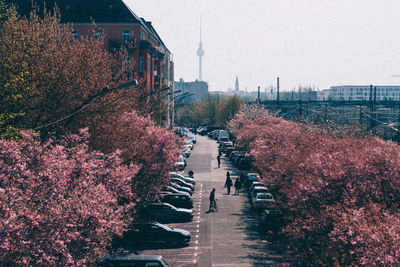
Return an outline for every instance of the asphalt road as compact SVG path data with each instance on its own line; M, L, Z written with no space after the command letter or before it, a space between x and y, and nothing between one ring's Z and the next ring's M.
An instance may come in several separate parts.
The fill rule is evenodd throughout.
M258 227L258 215L252 211L245 192L238 195L231 195L234 191L233 186L230 195L226 195L226 190L223 186L225 181L227 171L231 172L231 177L233 181L240 175L225 156L221 156L221 167L217 169L217 143L205 137L197 135L197 143L188 160L188 165L182 173L186 175L189 170L193 170L196 183L195 191L193 195L195 216L192 222L184 223L168 224L170 226L191 231L192 239L188 247L171 249L162 246L143 249L139 254L162 255L171 265L184 267L195 266L235 267L254 266L285 266L292 261L292 251L288 249L285 240L267 240L265 235ZM209 206L208 196L212 188L216 188L219 212L206 213Z

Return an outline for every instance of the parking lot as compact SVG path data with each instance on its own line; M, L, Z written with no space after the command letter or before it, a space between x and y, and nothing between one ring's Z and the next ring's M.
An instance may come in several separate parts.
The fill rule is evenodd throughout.
M238 172L225 157L221 157L221 168L217 168L217 145L215 141L202 136L196 136L198 141L188 160L186 169L179 173L186 174L189 170L193 170L196 183L196 188L193 195L194 207L194 217L192 222L168 224L168 226L179 228L190 231L192 236L189 246L178 248L169 248L164 245L144 247L139 254L156 255L162 255L168 262L174 266L279 266L290 261L292 252L288 249L284 240L280 240L271 242L265 239L265 235L258 227L258 215L252 211L246 193L241 193L237 195L226 195L226 190L223 186L225 181L226 172L230 171L233 181L239 176ZM216 196L219 208L219 212L206 213L209 206L209 194L212 188L216 188Z

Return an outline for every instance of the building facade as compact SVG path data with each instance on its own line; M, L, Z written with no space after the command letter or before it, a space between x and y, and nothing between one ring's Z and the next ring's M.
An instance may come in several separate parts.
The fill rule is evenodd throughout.
M374 100L375 90L376 87L376 100L400 100L400 86L372 86L372 93L370 85L344 85L342 86L331 86L328 92L328 97L334 100L348 100L352 101L357 100L370 100L370 96Z
M173 103L169 97L173 93L174 79L174 66L171 53L166 46L154 28L151 22L139 17L121 0L13 0L6 0L6 2L15 4L19 13L24 16L28 16L34 7L40 15L44 9L51 10L57 7L60 13L60 19L62 24L71 24L73 28L72 35L77 39L84 37L103 38L105 49L111 52L117 52L123 49L127 51L128 55L125 60L128 62L134 62L134 72L132 75L139 78L143 83L143 87L152 90L159 90L169 87L168 99L165 99L165 103L170 107ZM170 114L167 114L167 121L171 118ZM93 22L96 26L96 30L93 31ZM171 108L165 109L169 112Z
M129 56L126 61L135 61L134 71L140 78L144 78L146 88L156 89L171 86L173 86L173 77L171 80L171 75L173 71L172 55L159 36L150 21L140 18L121 0L34 0L6 0L9 2L16 4L20 14L28 16L34 6L40 15L43 9L52 10L56 5L59 10L61 17L61 24L73 24L73 36L78 39L83 36L89 36L95 38L103 37L105 47L109 52L118 51L124 48L127 50ZM93 33L91 29L94 22L99 30Z
M180 103L181 104L187 104L196 102L200 101L204 98L203 97L207 96L209 92L208 89L208 85L206 82L197 80L192 82L186 82L181 78L179 81L175 82L175 83L174 87L176 92L180 92L175 95L176 101Z

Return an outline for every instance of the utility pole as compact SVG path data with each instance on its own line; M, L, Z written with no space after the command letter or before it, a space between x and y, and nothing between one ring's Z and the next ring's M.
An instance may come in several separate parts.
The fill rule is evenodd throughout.
M373 87L371 83L370 87L369 102L369 116L370 114L369 123L369 129L366 130L371 130L373 128L372 113L372 108L373 110L372 103Z
M280 97L280 90L279 92L280 88L279 77L277 77L277 101L279 105Z
M327 104L324 104L324 122L326 126L327 124Z
M399 103L398 118L397 133L397 138L396 138L398 143L400 144L400 105Z
M291 96L291 101L294 101L294 91L292 89Z
M373 130L372 132L375 136L376 132L376 128L375 130L376 122L376 116L377 118L376 110L377 92L377 88L375 85L374 90L374 97L372 105L373 119L374 117L373 124Z
M260 98L260 86L258 86L258 104L260 104L261 103Z

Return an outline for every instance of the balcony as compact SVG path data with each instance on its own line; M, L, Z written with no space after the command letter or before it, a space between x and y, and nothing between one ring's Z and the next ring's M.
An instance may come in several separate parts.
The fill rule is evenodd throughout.
M152 47L150 42L147 40L141 40L140 43L140 49L143 50L147 50L151 47Z
M121 51L122 47L128 51L134 51L135 47L135 42L133 39L125 40L123 43L122 39L110 39L109 42L109 51L112 52L117 51Z

